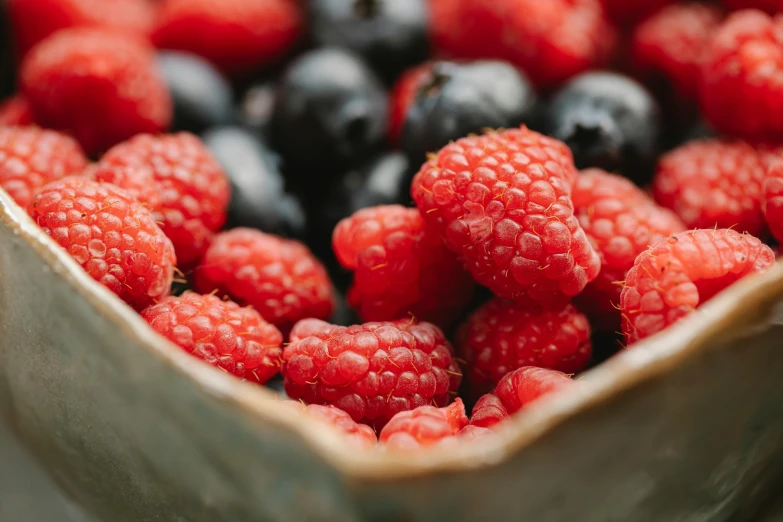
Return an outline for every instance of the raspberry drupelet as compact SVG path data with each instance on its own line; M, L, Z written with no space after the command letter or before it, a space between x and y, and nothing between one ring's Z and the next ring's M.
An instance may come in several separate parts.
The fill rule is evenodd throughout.
M29 103L36 122L45 127L65 130L76 138L89 155L98 153L139 133L156 133L166 130L172 118L172 104L168 90L157 68L154 51L144 40L106 29L86 27L78 27L60 31L43 40L26 55L20 67L20 86L22 93Z
M596 169L588 169L581 173L574 188L573 201L579 222L601 257L601 270L597 278L586 287L584 291L576 297L576 303L588 314L595 329L610 332L620 329L620 313L618 309L622 288L621 284L637 256L652 245L672 234L687 230L685 224L671 211L658 205L642 190L625 178Z
M195 271L194 284L196 289L205 293L217 290L219 295L227 295L240 304L253 306L267 320L286 334L297 321L308 318L327 319L333 312L335 301L334 290L325 268L302 243L247 228L238 228L217 234Z
M113 183L126 188L153 211L162 228L175 246L180 266L186 268L193 266L205 251L214 233L225 224L230 197L230 185L225 172L209 150L197 136L183 132L169 135L139 135L110 149L101 159L94 174L96 179Z
M758 236L766 230L762 209L762 187L766 171L765 155L744 142L713 139L691 141L666 154L660 159L653 181L653 191L656 202L674 211L689 228L734 228Z
M187 291L181 297L169 296L143 311L142 315L152 328L185 351L200 359L233 375L248 381L262 384L278 373L281 362L283 336L275 327L264 320L259 313L248 307L244 308L230 301L224 301L212 295L201 295Z
M286 406L298 409L310 417L323 423L328 424L338 429L345 439L355 445L364 448L371 448L376 445L378 439L372 428L366 425L355 422L346 412L332 405L327 406L314 404L306 405L298 401L287 400L283 402Z
M783 242L783 159L778 159L771 162L768 168L764 186L764 190L763 209L768 226L772 234L779 242Z
M448 327L457 319L470 300L473 292L473 281L458 262L455 254L445 247L438 234L427 228L418 210L395 205L365 208L340 222L334 230L333 243L335 253L342 266L355 272L354 281L348 295L348 300L363 321L393 320L413 316L424 321L432 322L442 327Z
M139 310L168 295L171 287L176 259L171 242L158 227L151 213L124 190L111 184L96 182L83 177L73 176L54 181L42 187L30 205L28 211L33 220L80 264L89 275L113 292L130 305Z
M458 254L461 262L477 282L490 288L496 295L525 304L536 303L552 307L560 306L582 291L600 272L600 260L573 213L571 191L577 175L570 152L563 143L524 128L464 138L446 146L423 166L414 179L411 190L413 198L428 224L441 233L447 246Z
M347 327L337 326L315 319L308 319L298 323L291 332L290 341L283 351L283 374L286 393L293 399L301 399L310 404L332 404L347 412L354 420L380 429L397 413L425 405L446 406L459 386L461 377L451 346L440 329L431 324L406 321L368 323Z
M471 392L476 397L493 389L505 375L521 367L530 366L546 368L568 373L575 373L582 369L589 361L592 349L590 338L590 327L587 317L570 304L561 309L550 311L531 310L498 298L493 298L471 315L460 328L455 342L458 355L465 360L466 376L471 386Z
M0 103L0 127L7 126L25 126L34 125L34 119L28 102L20 95L16 95Z
M37 191L47 183L63 177L81 173L88 166L88 161L78 144L70 137L54 131L44 130L34 127L0 127L0 185L23 209L29 205Z
M433 406L420 406L412 410L397 413L382 430L379 436L379 442L389 448L408 450L431 446L441 443L458 435L470 423L465 411L465 407L461 399L457 398L453 403L443 408L437 408Z
M627 275L620 302L623 320L622 327L628 346L657 333L688 315L715 295L746 275L768 271L775 262L774 252L755 237L728 229L698 229L674 235L658 243L638 256Z
M523 367L509 373L500 380L495 390L481 397L473 407L470 425L487 428L492 427L536 400L551 393L577 388L578 383L565 374L547 369L535 367Z

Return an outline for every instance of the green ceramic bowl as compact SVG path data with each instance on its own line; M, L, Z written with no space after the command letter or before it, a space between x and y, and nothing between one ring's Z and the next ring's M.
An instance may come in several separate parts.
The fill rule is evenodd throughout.
M782 482L783 447L783 266L734 286L674 328L614 358L584 376L584 394L551 396L510 421L493 441L465 445L457 451L431 451L412 457L352 450L331 430L276 402L272 392L239 381L190 357L149 329L143 320L88 276L6 196L0 195L0 420L18 437L67 495L101 520L120 522L370 521L374 522L503 521L561 522L750 520L760 501Z

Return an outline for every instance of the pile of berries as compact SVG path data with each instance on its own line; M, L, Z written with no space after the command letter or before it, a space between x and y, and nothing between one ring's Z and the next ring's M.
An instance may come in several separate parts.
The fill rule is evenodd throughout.
M627 349L680 321L740 278L772 269L777 241L783 241L783 2L773 0L707 2L587 0L5 0L1 15L13 31L0 45L0 86L0 187L91 276L139 313L155 331L192 356L246 381L275 388L287 406L342 433L348 443L368 450L403 451L448 447L493 436L506 419L548 394L580 394L579 373L598 363L599 355Z

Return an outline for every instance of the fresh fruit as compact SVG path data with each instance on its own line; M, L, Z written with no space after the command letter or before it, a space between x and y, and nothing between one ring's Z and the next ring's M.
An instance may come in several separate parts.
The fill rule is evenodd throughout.
M627 27L627 25L637 23L643 20L665 6L675 3L675 0L600 0L604 8L608 15L617 23L619 27Z
M316 420L330 425L338 429L343 436L354 445L364 448L372 448L377 442L377 437L373 429L366 425L355 422L347 413L332 405L326 406L314 404L306 405L298 401L284 401L284 405L299 409L310 417Z
M532 122L536 101L535 92L525 75L506 62L494 61L478 61L472 63L434 62L426 80L418 89L407 112L402 126L401 145L413 162L419 163L424 160L427 153L434 152L456 139L490 128L509 128Z
M237 228L216 235L195 272L194 287L205 294L217 290L219 295L227 295L233 300L243 305L250 305L268 321L287 333L297 321L308 318L329 319L334 307L334 295L332 285L324 268L303 244L296 241L284 239L248 228Z
M230 84L210 63L195 55L188 53L169 51L163 51L158 54L159 68L171 95L174 109L172 131L188 131L196 133L202 132L209 127L228 124L234 119L233 96Z
M532 366L551 369L567 373L577 373L588 363L591 355L590 328L587 317L570 304L561 309L550 311L533 311L509 301L493 298L472 314L460 328L455 343L458 355L465 361L465 375L471 386L471 393L478 396L494 388L505 375L521 367Z
M112 31L87 27L62 30L43 40L26 55L20 69L21 89L31 108L36 122L44 126L63 130L74 136L89 154L98 153L139 133L157 133L167 129L172 117L171 99L165 85L156 68L153 50L143 41Z
M535 367L523 367L505 375L492 392L481 397L472 409L471 424L475 426L487 428L494 426L542 397L551 393L574 389L579 385L565 374L547 369Z
M763 186L766 170L764 155L745 142L714 139L691 141L661 157L653 182L654 198L659 204L672 210L679 216L688 228L733 228L758 236L766 230L762 207Z
M743 10L731 14L714 32L701 57L701 78L700 103L704 116L717 130L730 136L753 140L783 140L783 17L772 17L756 10Z
M767 170L766 178L764 183L763 208L765 219L772 234L779 242L783 242L783 160L778 159L770 164Z
M269 80L267 81L261 81L250 85L246 90L240 103L239 112L239 120L243 126L250 130L259 136L267 137L269 133L274 107L276 95L275 90L275 85L273 81Z
M397 413L425 405L447 406L460 383L461 376L450 345L441 331L433 325L409 320L358 325L347 327L335 326L313 318L298 322L291 332L290 343L284 348L282 369L287 394L292 398L315 404L332 404L346 411L354 420L380 429Z
M358 54L384 78L394 80L403 69L426 60L428 51L427 32L427 9L425 0L308 0L310 24L315 44L324 47L338 47L348 49Z
M30 203L38 190L47 183L66 176L80 173L87 167L88 161L78 144L71 138L54 131L44 130L33 127L0 127L0 185L21 207L26 208Z
M620 302L621 284L637 256L654 244L672 234L686 230L685 224L672 212L655 204L647 194L625 178L596 169L591 169L581 172L572 195L577 218L586 234L601 257L601 270L598 276L576 299L577 304L587 313L595 329L611 332L617 331L620 327L620 313L617 308Z
M275 327L264 320L258 312L249 307L241 307L235 303L210 295L199 295L192 292L187 292L179 297L169 296L143 311L142 315L152 328L185 351L202 360L231 374L248 381L262 384L278 373L280 367L283 337Z
M342 220L334 230L333 243L335 253L342 266L354 272L354 282L348 294L348 301L357 311L361 321L388 321L411 316L447 328L457 319L472 298L473 282L457 261L456 255L444 246L438 234L426 228L424 220L417 210L396 205L385 205L363 209Z
M157 225L152 214L126 191L111 184L96 182L84 177L72 176L54 181L42 187L28 208L31 218L78 262L90 276L116 294L128 304L139 310L168 295L171 286L176 259L172 244Z
M575 164L579 169L593 167L619 172L635 181L643 183L649 179L658 152L660 132L659 109L655 100L640 84L620 74L604 72L590 72L574 79L557 92L545 111L543 127L545 133L566 143L572 151Z
M28 103L21 95L16 95L0 103L0 127L5 126L26 126L34 124L33 117Z
M299 239L306 236L307 219L299 200L293 195L284 192L284 181L278 167L279 161L272 151L252 134L238 126L224 126L210 129L203 136L204 142L221 165L229 180L231 187L231 200L228 208L227 223L228 228L243 227L256 228L265 232Z
M384 426L379 436L379 442L393 448L400 449L414 449L433 445L447 438L455 436L470 423L465 411L465 407L461 399L456 398L454 402L445 407L439 408L429 405L420 406L412 410L399 412Z
M571 188L577 176L569 150L564 144L524 128L459 139L445 147L424 165L413 181L412 196L428 224L439 231L448 247L457 253L464 266L477 282L490 288L496 295L528 305L535 304L557 307L582 291L600 272L600 260L572 213Z
M101 27L114 32L123 32L147 38L152 28L155 14L153 5L147 0L6 0L8 12L13 25L13 32L17 52L21 57L36 44L55 32L62 29L74 27Z
M365 161L381 143L384 138L386 127L386 95L380 82L372 72L358 57L345 51L336 49L321 49L304 54L292 63L282 77L273 115L271 134L273 144L282 155L291 179L291 189L320 198L331 180L332 175Z
M748 9L759 9L771 14L783 12L783 1L779 0L723 0L723 4L728 8L733 10Z
M408 113L414 101L421 86L431 80L432 63L428 62L411 68L407 70L398 78L389 95L388 120L388 139L395 146L399 145L402 131Z
M154 42L159 48L186 51L202 56L227 73L233 75L244 75L277 59L292 47L301 32L303 20L297 3L289 0L222 0L218 2L211 0L162 0L157 25L152 36Z
M715 295L743 277L768 270L775 262L775 256L771 249L755 237L728 229L698 229L674 235L658 243L638 256L627 275L621 297L620 306L623 318L622 329L629 346L658 332L684 318Z
M168 135L139 135L112 148L101 159L94 174L96 179L114 183L130 191L153 211L163 230L172 241L181 267L189 267L196 263L208 246L214 232L218 231L226 221L226 211L230 196L229 181L219 164L201 140L188 132Z

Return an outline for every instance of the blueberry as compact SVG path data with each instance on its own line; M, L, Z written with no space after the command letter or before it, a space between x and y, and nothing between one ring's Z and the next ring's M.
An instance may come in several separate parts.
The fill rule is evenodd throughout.
M289 66L278 87L270 132L274 147L283 156L287 176L294 190L316 197L322 196L322 192L329 184L332 175L361 162L371 156L384 140L386 124L386 94L378 78L356 55L340 49L320 49L302 55Z
M304 237L306 230L306 221L305 214L299 201L295 196L284 192L284 183L278 167L278 158L251 133L239 127L228 126L211 129L204 134L203 140L224 168L231 182L232 195L228 213L228 228L241 226L257 228L266 232L300 239Z
M231 86L221 73L208 62L197 56L189 53L169 51L161 51L158 57L159 67L171 94L174 105L174 117L171 130L199 133L212 126L231 124L234 111Z
M420 87L408 112L402 131L402 146L414 163L421 162L428 152L435 152L452 141L472 133L479 133L486 128L515 127L522 123L530 123L534 116L536 97L533 87L524 75L508 63L499 61L480 61L464 64L443 61L434 63L430 80Z
M393 82L403 70L425 60L428 55L427 28L427 9L425 0L309 0L310 21L314 40L317 45L346 48L360 55L388 82Z
M618 172L642 184L648 181L654 169L659 146L660 132L660 112L656 101L646 89L636 82L619 74L603 72L582 74L564 86L553 98L546 111L543 123L544 132L566 143L571 148L577 168L597 167L612 172Z

